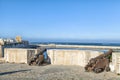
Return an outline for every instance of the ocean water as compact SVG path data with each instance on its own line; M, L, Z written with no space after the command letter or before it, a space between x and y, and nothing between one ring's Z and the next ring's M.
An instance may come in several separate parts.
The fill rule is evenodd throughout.
M113 46L120 47L120 42L58 42L54 41L56 42L44 41L46 42L31 42L31 44L54 44L58 45L56 44L61 45L78 45L91 46ZM70 50L68 49L73 50L89 50L100 51L105 53L109 50L107 49L100 49L86 48L46 48L49 49L65 49L66 51L66 49ZM113 50L115 51L119 51L120 53L120 50Z
M100 42L102 43L98 42L100 43L94 42L88 42L90 43L84 42L31 42L31 44L53 44L66 45L86 45L87 47L87 45L91 46L89 45L94 46L120 46L120 43L118 42L109 43L105 42Z

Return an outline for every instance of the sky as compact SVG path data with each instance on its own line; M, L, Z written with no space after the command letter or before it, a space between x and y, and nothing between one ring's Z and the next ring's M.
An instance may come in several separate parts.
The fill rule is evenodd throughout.
M109 39L120 40L120 1L118 0L0 0L0 37L14 37L17 35L19 35L26 39L66 39L70 40L75 39L81 40L82 39L100 39L98 40L104 39L111 40Z

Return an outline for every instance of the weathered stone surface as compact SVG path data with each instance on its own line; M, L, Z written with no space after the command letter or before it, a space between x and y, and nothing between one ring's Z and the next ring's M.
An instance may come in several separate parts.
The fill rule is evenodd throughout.
M110 66L113 73L114 72L118 74L120 74L120 52L113 52L112 55L112 62Z
M99 51L85 50L67 50L53 49L49 49L51 50L47 50L48 56L49 56L51 60L51 64L60 65L79 65L83 67L87 64L90 59L95 57L101 54L102 54L104 53Z
M2 53L2 45L0 45L0 58L1 58L3 54Z
M4 58L6 62L20 63L28 63L28 62L32 56L33 56L37 53L37 49L29 49L15 48L7 48L3 51L5 51L5 57Z

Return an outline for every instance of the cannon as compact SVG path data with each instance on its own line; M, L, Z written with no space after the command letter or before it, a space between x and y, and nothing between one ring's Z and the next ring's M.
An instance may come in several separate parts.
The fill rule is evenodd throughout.
M95 65L93 67L93 72L98 73L105 71L103 70L110 71L109 64L109 59L103 58L104 59L99 59L97 60Z
M89 72L92 71L96 73L99 73L105 70L108 71L110 70L109 65L110 61L110 57L112 54L113 50L111 48L109 51L104 54L102 54L94 58L91 58L88 63L84 68L86 69L84 70Z
M39 50L41 51L37 54L36 53L34 57L30 57L32 58L30 59L28 64L31 65L38 65L39 66L43 64L44 60L44 56L43 53L47 50L43 48Z

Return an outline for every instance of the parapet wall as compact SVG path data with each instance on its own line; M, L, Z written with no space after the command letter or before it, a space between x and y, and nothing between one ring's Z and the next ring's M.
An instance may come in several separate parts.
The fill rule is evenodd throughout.
M0 44L0 59L2 56L2 46Z
M110 65L111 71L114 72L118 74L120 74L120 52L113 52L112 55L112 63Z
M85 50L68 50L54 49L49 49L51 50L47 50L48 56L49 56L51 60L51 64L56 65L79 65L83 67L87 64L90 59L95 57L101 54L102 54L104 53L99 51Z
M100 54L104 54L105 53L101 51L87 50L78 50L62 49L49 49L48 48L47 53L51 61L51 64L54 65L78 65L83 67L87 64L90 59L100 55ZM7 62L18 63L28 63L28 61L29 61L31 57L40 52L40 50L38 49L33 49L17 48L5 48L4 52L5 52L4 60ZM119 74L120 74L120 52L113 52L112 55L112 62L110 64L111 71L116 73Z
M5 54L4 58L6 62L8 62L12 63L10 62L15 63L28 63L28 62L32 56L34 56L37 52L38 54L38 50L36 49L30 49L16 48L5 48L4 51L5 52L4 56Z

